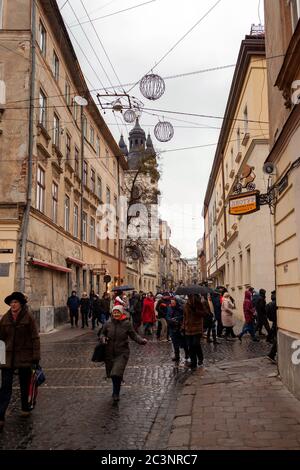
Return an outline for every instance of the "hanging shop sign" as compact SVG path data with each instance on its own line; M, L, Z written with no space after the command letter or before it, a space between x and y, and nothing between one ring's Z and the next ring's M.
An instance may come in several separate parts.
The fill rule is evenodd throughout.
M252 213L257 211L260 209L259 196L259 191L250 191L252 192L247 192L237 195L230 196L229 201L229 214L234 215L243 215Z

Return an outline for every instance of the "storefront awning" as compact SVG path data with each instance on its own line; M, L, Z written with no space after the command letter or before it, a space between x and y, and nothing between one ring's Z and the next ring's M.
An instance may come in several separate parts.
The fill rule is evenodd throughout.
M67 257L66 260L68 263L75 264L82 266L84 266L86 263L83 261L76 258L71 257Z
M31 257L29 260L30 264L43 268L67 273L71 273L72 271L73 270L64 266L59 265L52 263L44 261Z

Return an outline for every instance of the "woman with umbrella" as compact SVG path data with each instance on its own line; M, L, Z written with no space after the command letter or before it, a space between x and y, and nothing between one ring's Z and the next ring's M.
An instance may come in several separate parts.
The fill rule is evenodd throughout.
M195 294L188 294L188 300L184 307L184 313L183 328L184 330L190 358L191 362L190 366L192 371L197 370L197 358L198 360L198 365L201 366L203 365L203 354L201 345L200 340L203 333L203 317L205 316L205 312L199 295Z
M184 334L182 329L183 323L183 310L177 299L171 298L170 304L167 309L167 314L166 318L169 328L169 333L172 341L174 352L174 357L172 360L178 365L180 361L180 348L184 349L186 362L189 358L188 349L186 343Z

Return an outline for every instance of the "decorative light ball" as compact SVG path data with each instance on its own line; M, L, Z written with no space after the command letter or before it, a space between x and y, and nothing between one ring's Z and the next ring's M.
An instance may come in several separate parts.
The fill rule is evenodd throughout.
M173 126L170 122L164 121L157 123L154 129L154 134L157 140L161 142L167 142L171 140L174 135L174 130Z
M165 90L165 83L163 79L158 75L154 74L148 74L143 77L140 82L140 90L143 96L148 99L151 100L156 100L158 99L164 94Z
M134 122L136 118L136 114L134 110L132 109L128 109L123 115L125 122L130 123Z

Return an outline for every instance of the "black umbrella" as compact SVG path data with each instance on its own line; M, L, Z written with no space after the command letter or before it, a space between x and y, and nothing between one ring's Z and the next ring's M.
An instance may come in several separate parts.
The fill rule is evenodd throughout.
M209 287L197 285L191 285L189 286L184 286L178 287L175 293L177 295L190 295L194 294L203 295L210 293L211 293L211 289Z
M117 286L112 289L113 292L118 291L127 291L134 290L136 289L132 286L128 285L120 285L122 286Z

